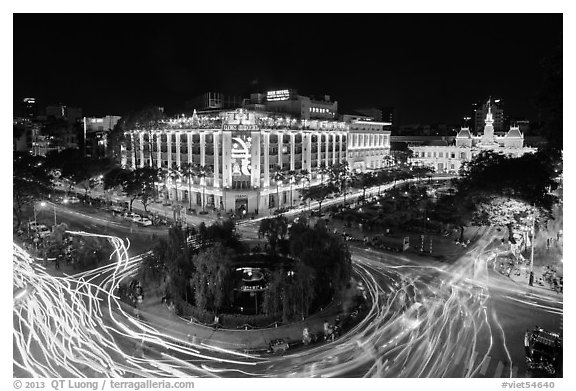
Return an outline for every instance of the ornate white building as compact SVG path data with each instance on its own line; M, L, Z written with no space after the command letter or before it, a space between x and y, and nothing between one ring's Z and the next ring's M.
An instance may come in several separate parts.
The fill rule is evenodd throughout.
M490 150L510 156L515 157L519 157L526 153L534 153L537 149L524 146L524 136L520 131L518 127L511 127L505 136L494 136L494 122L490 107L489 101L488 103L488 112L485 121L484 133L480 135L472 135L468 127L463 127L456 136L455 145L445 146L413 146L409 148L413 151L412 163L418 165L425 165L433 168L438 172L457 173L463 163L471 160L477 155L485 150Z
M288 116L237 109L206 115L197 115L195 111L192 117L180 117L168 120L148 129L135 129L125 133L126 140L122 150L122 166L132 168L147 166L171 168L180 168L185 163L210 167L212 174L204 178L194 177L189 185L185 178L166 181L170 199L188 202L190 196L194 205L205 205L225 210L245 210L250 213L281 206L297 205L299 201L299 190L305 185L314 185L320 182L319 168L347 160L352 169L363 171L382 167L384 156L390 152L390 132L384 129L385 123L367 121L345 122L326 120L296 120ZM309 180L291 184L285 181L274 182L274 175L278 168L287 171L307 171Z

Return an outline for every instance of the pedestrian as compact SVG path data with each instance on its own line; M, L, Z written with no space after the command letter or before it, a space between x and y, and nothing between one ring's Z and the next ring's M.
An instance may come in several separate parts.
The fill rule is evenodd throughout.
M55 268L56 270L60 270L60 257L57 257L55 260Z

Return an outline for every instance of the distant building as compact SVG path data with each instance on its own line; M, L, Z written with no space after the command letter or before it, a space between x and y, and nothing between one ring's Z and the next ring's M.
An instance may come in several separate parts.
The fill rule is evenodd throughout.
M185 103L185 108L189 111L195 110L199 111L214 110L241 108L242 103L242 99L239 97L228 95L218 92L207 92Z
M85 142L85 152L87 156L100 158L105 156L108 139L108 134L115 126L121 118L120 116L113 116L109 115L104 117L84 117L83 122Z
M244 101L243 108L252 110L269 112L274 113L282 113L289 114L294 117L301 120L321 119L326 120L336 120L338 115L338 101L331 102L329 95L324 95L323 99L319 100L309 97L298 95L297 91L293 89L285 89L283 90L277 90L267 91L263 93L252 94L249 100Z
M390 122L392 125L390 126L398 126L399 124L398 117L398 113L396 108L391 106L386 106L388 107L383 107L381 110L382 121L386 122Z
M387 119L383 121L383 111L379 109L375 108L363 108L355 110L357 113L373 118L374 121L382 122L390 122L392 125L392 121Z
M35 118L38 114L38 105L36 99L36 98L31 97L27 97L22 100L21 105L21 113L22 117L27 118Z
M60 104L56 105L51 105L47 106L45 111L46 117L53 117L57 119L64 119L70 123L74 123L82 118L82 109L80 108L70 107Z
M431 167L438 172L457 173L463 163L471 160L480 153L486 150L490 150L510 156L519 157L526 153L532 153L536 151L536 148L528 147L524 147L524 136L518 127L512 126L504 136L499 136L495 135L494 118L492 114L490 102L488 102L484 130L481 135L473 135L469 128L463 127L455 138L455 145L441 145L413 146L409 148L413 151L412 162L417 165L423 165Z

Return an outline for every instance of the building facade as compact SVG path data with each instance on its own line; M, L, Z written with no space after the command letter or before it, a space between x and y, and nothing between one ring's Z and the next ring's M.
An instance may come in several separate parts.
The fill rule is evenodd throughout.
M228 211L258 212L277 207L298 205L302 186L313 186L321 182L320 168L347 160L353 170L362 170L381 167L384 155L390 152L390 132L383 130L382 123L349 123L327 120L301 120L288 116L237 109L230 111L170 119L145 130L134 129L125 133L126 141L122 149L122 165L130 169L146 166L169 168L180 168L185 164L210 167L210 175L203 177L193 177L188 184L187 178L169 179L159 185L169 199L190 202L198 207L203 205ZM307 180L298 183L274 179L278 171L308 172Z
M474 126L473 131L480 132L484 127L486 117L489 111L491 112L493 120L493 128L496 133L500 133L505 132L505 119L504 114L503 105L500 99L494 100L488 99L488 101L478 104L473 105L474 112L473 113Z
M243 108L258 111L262 111L288 114L295 118L302 120L311 120L315 119L322 120L336 120L338 117L338 101L331 101L329 95L324 95L323 99L318 100L310 97L299 95L297 91L293 89L286 89L284 90L276 90L253 94L243 104Z
M122 118L119 116L108 115L103 117L83 117L83 125L85 145L85 152L87 156L101 158L105 156L105 154L108 142L108 134Z
M477 155L486 150L490 150L513 157L519 157L526 153L532 153L536 152L537 148L527 147L524 144L524 136L518 127L511 127L504 136L495 136L494 119L489 105L486 113L484 130L482 134L474 136L467 127L463 127L456 137L454 145L443 145L409 146L413 153L412 162L417 165L423 165L431 167L437 172L448 173L457 173L464 162L470 161Z

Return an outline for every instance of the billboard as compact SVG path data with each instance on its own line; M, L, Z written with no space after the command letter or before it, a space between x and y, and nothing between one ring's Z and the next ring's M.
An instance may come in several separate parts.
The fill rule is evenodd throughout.
M234 134L232 138L232 151L231 155L232 175L237 176L242 175L249 176L251 172L251 137L244 134Z
M291 91L289 90L277 90L273 91L267 91L266 96L266 100L269 101L281 101L290 99L291 95Z

